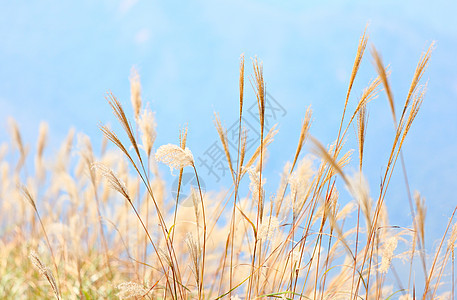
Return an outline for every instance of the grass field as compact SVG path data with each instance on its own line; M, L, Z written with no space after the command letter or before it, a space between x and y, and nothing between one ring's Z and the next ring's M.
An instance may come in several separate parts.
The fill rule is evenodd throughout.
M291 161L283 166L281 182L268 182L264 175L268 147L278 132L274 127L267 131L265 127L265 91L262 63L255 59L249 65L241 56L239 84L239 105L238 151L230 151L223 122L216 115L215 124L230 172L232 183L224 192L195 188L185 200L179 195L183 170L195 173L199 187L201 177L191 149L186 148L187 128L179 132L179 144L155 145L156 130L154 112L142 102L140 78L135 72L131 77L131 101L133 116L126 115L123 102L110 93L106 97L123 131L115 132L108 126L100 125L100 136L104 139L101 153L95 153L89 137L71 131L56 153L46 158L43 153L47 145L48 129L45 123L40 124L37 146L32 148L21 138L20 125L10 120L11 142L0 146L0 185L0 299L216 299L455 299L454 247L457 237L455 210L447 212L446 230L438 242L426 239L426 204L420 193L409 190L402 146L425 98L426 84L421 82L433 49L433 43L420 57L406 99L395 104L389 84L389 70L374 47L371 52L376 74L363 91L351 91L360 65L366 61L368 36L365 32L360 38L346 95L341 100L341 121L331 145L323 145L308 133L314 121L311 106L304 116L300 135L292 143L297 144L295 153L286 154ZM378 190L370 191L364 175L364 147L370 101L378 97L377 101L388 100L395 129L390 155L382 159L383 171ZM387 216L385 200L394 169L404 174L408 197L403 205L410 207L411 226L405 228L397 226ZM252 85L257 95L260 140L254 153L246 155L247 132L243 125L244 91ZM158 164L168 165L179 182L176 198L171 200L167 194L167 184L158 171ZM339 189L347 189L353 198L343 206L339 198ZM345 149L348 139L357 139L357 149ZM265 185L276 188L276 193L270 195L265 192ZM356 101L355 111L349 111L348 101ZM432 254L424 251L429 244L435 245ZM358 172L347 172L347 166L351 166Z

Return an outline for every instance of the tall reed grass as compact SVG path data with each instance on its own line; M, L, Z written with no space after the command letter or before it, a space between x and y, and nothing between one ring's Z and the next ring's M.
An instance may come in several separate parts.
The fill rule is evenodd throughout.
M265 124L265 86L262 63L253 59L251 83L255 91L258 108L260 141L252 156L246 150L248 135L243 123L245 82L245 58L240 57L238 146L236 153L229 148L227 130L216 113L215 124L230 172L232 183L227 193L215 191L203 193L200 184L201 174L187 143L187 129L181 130L178 144L155 145L156 132L155 117L149 106L142 104L140 77L135 71L131 78L131 102L134 114L129 118L122 103L110 92L106 98L122 129L119 133L104 125L99 125L104 141L101 153L95 154L89 137L70 131L56 154L48 158L44 157L47 139L47 125L40 125L38 143L31 162L29 147L22 139L18 124L11 120L12 143L2 145L0 153L1 232L0 247L0 299L129 299L344 299L455 299L454 250L457 237L457 224L454 219L455 210L448 213L447 227L433 253L426 253L426 205L420 194L410 192L402 148L425 97L426 85L421 82L434 46L433 42L419 59L408 93L402 103L395 103L390 86L388 70L374 46L371 51L377 76L361 93L352 112L348 102L353 101L353 85L366 51L368 36L365 31L360 39L347 91L343 98L341 119L332 145L323 145L310 134L313 121L311 108L306 109L295 153L284 154L291 159L283 168L280 183L266 182L266 152L278 131L275 127L267 131ZM389 156L382 159L384 167L379 190L370 191L363 173L369 102L385 93L390 107L395 133ZM395 168L400 168L404 175L412 224L404 229L387 219L386 195ZM166 185L158 170L159 163L169 166L179 182L175 200L167 196ZM183 170L194 172L198 183L186 200L192 205L180 206ZM338 190L344 187L353 199L343 206ZM344 147L346 141L353 138L357 140L357 149L349 150ZM265 185L276 187L277 193L267 196ZM348 173L348 164L359 171ZM357 134L349 135L353 125ZM309 144L311 151L307 153L305 144Z

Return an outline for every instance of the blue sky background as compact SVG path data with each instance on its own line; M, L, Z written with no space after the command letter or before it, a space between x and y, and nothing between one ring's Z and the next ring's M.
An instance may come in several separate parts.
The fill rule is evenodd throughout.
M130 110L129 77L132 66L136 66L141 76L144 101L149 101L157 116L158 134L156 146L171 142L176 144L179 130L186 123L189 128L189 146L197 158L218 138L213 125L213 112L218 111L227 126L236 120L238 107L238 71L240 54L246 54L246 75L252 74L251 57L257 55L264 65L264 76L268 90L288 113L278 120L280 132L270 149L267 176L275 191L279 174L285 161L292 160L306 106L313 105L314 117L311 133L325 144L331 143L336 137L348 82L359 38L369 21L369 50L373 44L382 55L385 64L390 64L392 72L390 80L398 108L404 100L419 57L433 40L438 42L424 79L429 83L426 99L406 142L404 152L411 188L420 191L427 201L428 211L427 227L431 237L440 238L451 211L455 205L457 132L457 39L456 2L446 1L318 1L145 1L125 0L121 1L32 2L28 1L2 2L0 12L0 116L1 122L0 141L8 141L7 116L16 117L26 141L34 146L40 120L46 120L50 123L51 145L59 145L71 126L89 135L96 145L102 138L97 126L101 122L116 123L104 98L106 91L112 91ZM372 194L376 194L393 137L393 125L386 96L382 94L369 105L370 118L368 125L365 172L371 184ZM410 226L409 209L401 173L397 172L386 199L393 225ZM367 50L351 99L352 108L365 85L375 76L371 55ZM230 182L228 176L219 183L204 177L209 189L218 189ZM255 99L248 81L246 104L253 104Z

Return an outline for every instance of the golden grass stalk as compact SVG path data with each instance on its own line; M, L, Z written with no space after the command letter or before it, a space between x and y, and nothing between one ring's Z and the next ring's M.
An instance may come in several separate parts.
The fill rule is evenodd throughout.
M34 198L31 194L26 186L22 185L21 184L20 189L24 197L32 206L41 226L48 247L51 254L52 259L56 274L57 278L56 289L58 292L58 287L60 284L59 275L59 271L56 258L52 247L48 235L41 217L38 211ZM53 276L52 279L54 279Z
M125 184L112 170L102 163L92 163L92 168L100 172L100 173L107 181L109 185L112 189L116 191L120 194L126 199L130 202L131 202L130 196L129 195Z
M61 299L60 296L58 286L56 281L51 271L43 264L38 256L35 251L31 251L29 257L33 265L44 278L48 281L51 286L55 296L57 300Z
M378 76L368 84L368 85L363 91L359 101L356 108L353 113L343 133L340 137L340 139L336 147L335 154L338 154L342 145L344 137L345 137L348 130L350 126L354 120L359 114L361 109L367 105L370 101L376 98L379 91L379 86L381 83L380 77ZM389 73L387 71L387 76Z
M368 36L366 32L368 25L367 23L365 30L360 38L356 55L352 70L347 92L346 95L344 107L340 124L337 140L337 145L339 144L341 132L343 124L344 119L346 114L347 106L352 89L355 78L359 69L364 52L365 51L368 39Z
M387 75L381 60L375 49L373 47L373 54L377 71L384 85L391 109L392 114L396 128L396 132L386 170L381 185L381 192L377 204L373 220L374 227L377 223L380 211L384 202L385 195L397 160L401 153L403 142L418 111L424 95L423 93L419 94L415 101L414 101L407 121L404 120L404 112L401 117L398 126L397 124L395 110L392 93L391 93L387 78ZM364 265L368 257L372 257L374 249L374 245L373 243L375 235L375 230L370 235L368 242L369 247L367 247L363 259L362 266ZM406 184L409 191L404 163L402 158L402 163ZM413 223L415 223L414 216L414 212L412 208L412 202L409 197L411 211L413 216ZM371 269L371 259L368 268L368 281ZM406 101L403 111L406 112L408 101ZM357 290L360 283L360 278L357 284ZM425 272L425 264L424 259L422 256L424 267Z
M253 61L254 77L252 81L256 95L257 101L260 126L260 144L259 177L258 194L259 196L257 206L256 227L259 227L260 223L262 222L264 206L264 200L262 190L262 179L263 167L264 141L265 112L265 84L263 76L263 67L256 57ZM259 268L260 266L261 245L258 245L258 238L255 237L251 266L251 272L253 272L255 268L255 263L257 260ZM248 299L251 295L253 285L255 285L256 293L258 295L259 281L259 276L252 273L254 275L249 280L247 295ZM256 260L256 256L260 257Z
M176 201L173 219L173 224L175 225L177 220L178 206L180 193L182 182L183 172L183 168L181 168L180 171L178 181L178 185L176 193ZM186 146L188 129L187 126L185 129L180 131L179 140L180 146L184 151L186 148ZM175 230L172 231L171 240L172 244L174 240Z
M154 197L150 184L145 176L147 173L134 136L132 130L131 126L120 103L115 96L109 93L109 99L107 99L112 109L115 116L116 117L126 133L134 149L143 172L141 172L139 168L125 147L114 132L105 126L100 126L101 129L105 136L115 144L126 156L134 168L146 188L154 203L161 227L162 233L165 239L168 252L169 252L170 257L174 257L173 252L174 252L173 247L168 239L168 229L166 225L161 211ZM178 268L177 270L177 265L173 264L171 268L173 279L173 292L177 297L178 291L182 296L184 292L181 285L177 284L181 281ZM149 240L153 244L148 230L135 207L131 201L130 197L126 198L130 204L147 235ZM160 262L165 274L167 274L163 264L159 259ZM167 285L171 286L167 275ZM157 254L157 250L154 244L153 246Z
M237 202L239 195L239 186L241 178L241 171L243 167L246 149L247 134L246 130L242 130L242 121L244 97L244 83L245 63L244 54L242 54L240 60L239 85L239 118L238 131L237 160L236 179L234 185L234 197L232 211L230 233L227 239L227 241L225 250L226 254L230 247L230 251L229 292L229 298L232 298L231 293L233 286L233 278L234 248L235 231L236 215L236 208ZM223 269L225 267L226 259L227 255L224 255ZM221 282L220 286L221 286L224 273L222 271Z
M363 105L359 111L357 121L357 138L359 153L359 170L362 171L362 166L364 150L364 146L366 133L366 128L368 119L367 108L366 110L366 105Z
M243 105L244 97L244 67L245 63L244 54L241 55L240 64L239 83L239 99L240 117L241 119Z
M131 125L127 117L121 104L115 96L111 93L109 93L107 99L110 105L115 116L116 117L126 133L134 149L141 164L143 165L141 156L139 150L139 148L134 135L132 129Z

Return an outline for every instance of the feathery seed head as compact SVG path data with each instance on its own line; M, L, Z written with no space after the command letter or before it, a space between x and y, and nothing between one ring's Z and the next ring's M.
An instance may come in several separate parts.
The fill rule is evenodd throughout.
M141 138L144 149L147 155L149 156L151 152L154 142L156 138L156 129L155 114L147 107L143 109L138 119L139 128L142 134Z
M130 197L128 194L127 189L124 182L114 173L114 171L109 168L105 165L101 163L93 163L91 167L99 171L104 178L108 181L109 186L118 192L123 196L129 201L130 201Z
M368 201L370 197L369 195L370 193L368 183L365 177L362 173L358 172L357 172L352 176L348 176L348 180L350 184L349 188L351 193L356 200L363 206L367 206L364 203Z
M270 217L266 217L262 224L259 227L258 234L258 238L264 240L271 240L274 236L275 231L279 228L280 224L280 223L277 217L271 216Z
M17 123L13 118L10 118L8 121L11 131L11 133L13 140L21 154L22 155L24 154L25 150L25 148L22 139L18 124Z
M388 270L391 264L392 259L394 250L396 249L398 240L397 237L390 237L384 244L382 256L382 259L380 268L380 272L383 273L387 273Z
M426 211L425 200L420 194L417 190L416 192L415 190L414 197L416 204L417 210L416 214L418 230L419 230L419 235L421 239L422 243L425 239L425 223Z
M36 252L32 250L29 255L29 257L33 265L38 271L49 283L50 284L57 299L60 299L58 286L56 281L52 273L41 261Z
M192 267L195 274L199 274L199 263L202 249L201 248L198 243L198 242L194 237L190 231L186 235L185 240L193 265Z
M45 273L47 269L45 265L42 263L37 254L35 251L31 251L29 255L29 257L33 265L37 270L40 274L44 274Z
M147 290L141 285L137 283L133 282L125 282L120 284L116 287L119 289L119 293L117 294L120 299L126 299L140 297L144 296L147 292Z
M448 241L448 248L454 251L455 244L457 240L457 224L456 222L453 226L452 231L450 237Z
M159 147L155 154L156 160L162 162L166 164L170 167L171 173L174 169L178 169L178 170L187 166L194 166L194 159L192 154L189 148L182 149L182 148L176 145L170 144L166 144L168 145L163 145Z
M247 173L248 171L250 181L249 188L252 195L252 198L255 202L259 200L259 190L261 187L259 187L260 183L260 172L258 172L254 167L250 167L248 168L247 169ZM266 180L267 179L262 178L262 186L265 184Z
M351 177L348 177L348 183L349 181L348 189L360 206L365 217L368 228L371 228L372 224L372 206L373 204L371 199L370 194L368 183L366 179L362 173L358 172Z

